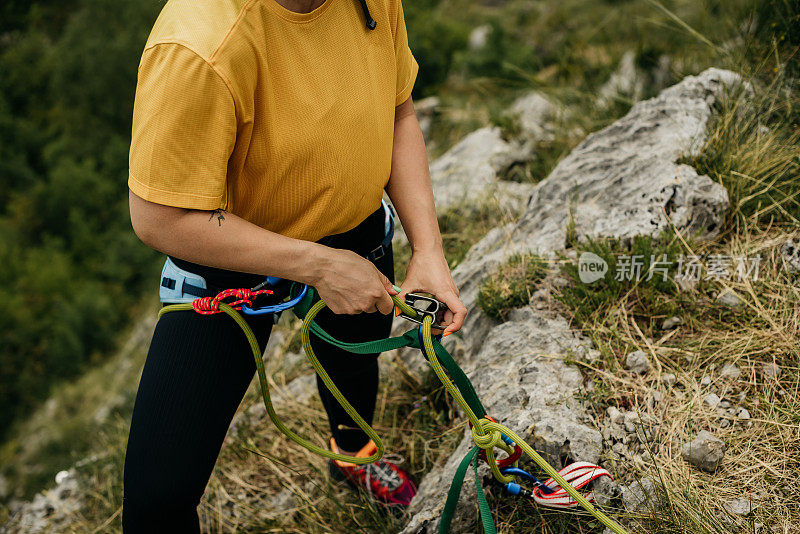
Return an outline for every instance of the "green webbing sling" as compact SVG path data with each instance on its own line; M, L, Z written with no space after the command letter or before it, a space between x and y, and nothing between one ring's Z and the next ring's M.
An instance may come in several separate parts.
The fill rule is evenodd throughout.
M496 530L478 474L475 457L479 449L484 449L493 474L498 481L508 482L514 478L500 474L492 449L498 447L510 453L511 448L503 443L501 436L505 435L517 445L586 510L616 534L628 534L624 529L591 504L520 437L507 427L487 418L485 410L468 378L446 350L431 334L432 317L426 315L423 319L421 327L412 329L401 336L362 343L346 343L333 338L314 322L314 318L326 306L322 300L314 303L315 293L309 289L309 294L295 309L295 313L304 320L301 332L303 347L312 366L322 381L346 412L376 445L376 454L362 458L338 454L317 446L293 432L280 420L272 405L261 352L251 328L237 310L222 302L218 303L218 310L230 316L242 329L251 347L257 369L261 392L267 413L278 429L292 441L323 457L361 465L375 462L384 454L383 444L376 432L369 426L340 392L315 355L309 339L311 333L336 346L357 354L370 354L407 346L421 349L444 386L466 414L472 425L472 436L476 445L461 462L450 488L441 521L440 532L447 533L456 506L465 474L471 462L474 468L480 513L484 531L489 534L495 534ZM420 318L417 311L393 295L394 304L409 317ZM194 310L193 304L168 305L160 310L159 317L168 312Z

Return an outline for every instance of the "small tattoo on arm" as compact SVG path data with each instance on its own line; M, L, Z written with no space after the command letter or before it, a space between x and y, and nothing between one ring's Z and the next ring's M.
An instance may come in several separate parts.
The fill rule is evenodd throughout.
M218 226L221 226L223 221L225 220L224 214L226 210L219 209L215 209L211 214L209 221L213 220L216 217L218 224Z

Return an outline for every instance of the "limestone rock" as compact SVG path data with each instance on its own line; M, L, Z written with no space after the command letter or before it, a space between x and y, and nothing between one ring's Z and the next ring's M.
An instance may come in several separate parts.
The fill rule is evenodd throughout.
M645 374L650 368L650 362L645 352L638 350L628 354L626 358L626 368L631 371L638 374Z
M557 113L557 107L541 93L537 91L532 91L518 98L509 109L508 113L516 118L520 126L522 139L537 140L551 139L553 135L553 120Z
M800 273L800 245L792 239L788 239L781 247L780 251L785 270L791 273Z
M753 512L757 508L751 500L741 497L728 501L723 504L723 508L729 513L733 515L746 516Z
M711 393L704 398L704 403L712 409L716 409L719 404L720 406L721 401L720 397L716 393Z
M643 81L642 76L636 66L636 53L631 50L624 53L616 70L614 71L605 84L600 87L596 104L598 107L605 108L609 107L618 99L637 101L641 98L643 90Z
M734 291L729 289L725 289L719 293L716 298L716 302L723 306L736 311L740 310L743 306L744 302Z
M627 512L639 512L651 509L654 507L657 497L656 485L651 478L646 477L634 482L628 486L621 486L623 506Z
M664 320L661 326L661 330L670 330L675 328L683 323L683 321L680 317L676 316L672 316Z
M765 377L775 379L779 377L782 371L778 365L774 363L765 363L762 367L762 371Z
M52 489L44 491L36 495L33 500L22 504L9 522L3 528L8 528L10 532L41 533L57 532L70 523L80 508L82 493L74 470L59 472L56 477L56 484Z
M490 414L498 414L504 423L544 451L552 462L565 454L572 459L596 462L601 452L602 435L582 423L585 413L574 395L583 383L580 372L563 361L581 345L590 350L591 344L571 329L567 321L527 307L514 311L507 322L498 325L482 314L475 304L480 282L508 257L517 252L536 252L548 258L564 247L570 204L579 238L602 235L629 239L637 235L657 235L674 223L680 231L710 236L718 232L729 204L726 190L688 166L675 163L682 155L696 153L706 136L705 128L712 114L712 106L727 86L739 84L741 79L733 72L712 69L688 78L652 99L635 105L627 116L589 137L556 166L550 176L532 188L532 195L519 221L491 230L469 253L453 273L463 301L470 311L464 330L446 341L451 352L468 373ZM431 166L439 209L462 205L497 192L499 168L519 157L512 145L501 139L498 129L485 128L472 133ZM435 533L452 473L470 447L471 439L466 434L455 453L424 477L408 512L411 518L403 534ZM474 484L468 480L455 515L453 531L468 532L474 528ZM652 494L646 482L637 485L642 494Z
M720 372L720 376L726 379L735 380L741 376L741 370L734 364L730 363L726 363L722 368Z
M510 321L489 328L477 353L468 358L466 353L461 362L489 413L498 415L500 420L538 449L555 467L560 468L560 459L565 456L574 460L598 462L602 448L602 435L582 422L585 412L574 398L582 383L581 373L563 360L579 346L590 347L589 341L571 329L566 320L560 317L544 317L525 307L510 315ZM458 448L443 466L435 468L421 481L418 494L409 509L410 521L403 533L436 532L450 481L459 463L471 446L471 437L466 433ZM468 476L452 528L452 532L469 532L474 526L474 484Z
M488 41L488 39L492 31L492 27L488 24L483 24L473 29L469 36L468 41L469 49L474 51L479 50L485 47Z
M564 246L571 209L578 239L596 235L627 239L637 235L657 235L670 227L670 220L680 231L707 237L715 235L721 227L729 202L726 190L689 166L675 163L681 156L695 154L706 138L705 128L712 115L712 106L728 87L740 84L741 78L733 72L709 68L699 75L689 77L662 92L659 96L636 104L627 115L604 129L590 135L559 163L549 176L534 187L525 212L518 222L491 231L473 247L454 273L463 300L469 309L474 302L482 279L513 253L533 251L548 257ZM472 313L466 328L470 329L480 314ZM468 187L472 180L466 180L463 187Z
M683 459L702 470L709 472L714 472L719 466L724 456L726 446L724 442L717 438L705 430L698 433L697 437L692 441L684 445L681 452Z
M514 163L527 161L533 156L529 148L524 148L520 143L509 143L503 139L499 127L484 127L470 133L444 154L430 165L431 176L437 208L441 212L453 208L472 209L493 198L511 211L519 213L530 195L533 185L500 180L500 175Z

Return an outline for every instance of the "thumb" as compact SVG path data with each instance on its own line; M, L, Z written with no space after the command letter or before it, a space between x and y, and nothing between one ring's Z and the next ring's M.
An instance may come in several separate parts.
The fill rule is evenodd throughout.
M386 290L390 295L396 295L400 292L400 288L396 287L384 274L380 273L381 282Z

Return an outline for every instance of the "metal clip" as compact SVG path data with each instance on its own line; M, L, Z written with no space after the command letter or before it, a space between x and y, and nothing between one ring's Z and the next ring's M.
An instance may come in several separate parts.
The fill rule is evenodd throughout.
M446 304L434 298L415 293L408 293L405 298L405 303L415 309L421 318L413 318L402 312L398 316L417 324L422 324L422 320L427 314L433 318L432 328L443 329L446 327L442 324L444 320L445 314L449 309Z

